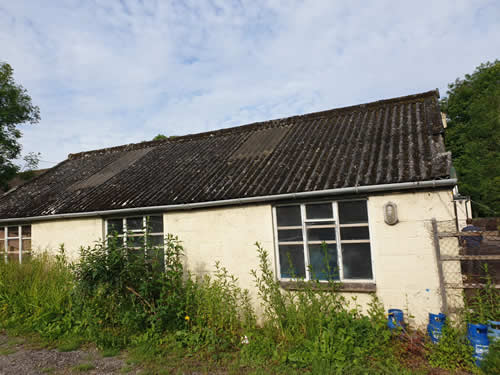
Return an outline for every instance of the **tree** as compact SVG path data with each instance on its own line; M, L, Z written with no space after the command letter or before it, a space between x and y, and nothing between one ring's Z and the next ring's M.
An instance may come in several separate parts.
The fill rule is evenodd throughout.
M21 146L18 141L23 135L17 126L27 123L36 124L40 119L39 108L31 103L32 101L25 88L15 82L13 76L13 69L9 64L0 62L0 188L6 188L9 180L17 174L19 167L13 162L20 154L21 150Z
M171 136L166 136L162 134L158 134L152 139L153 141L168 140L172 140L178 137L178 136L173 135Z
M448 86L447 97L443 98L440 103L442 111L446 114L448 124L445 135L446 148L452 152L453 165L456 170L461 194L470 195L473 202L473 212L479 216L500 216L500 61L483 63L471 74L466 74L464 79L459 78Z

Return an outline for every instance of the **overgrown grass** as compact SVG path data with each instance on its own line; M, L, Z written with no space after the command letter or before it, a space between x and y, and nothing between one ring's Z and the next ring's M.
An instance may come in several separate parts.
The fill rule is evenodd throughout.
M248 290L240 289L237 278L217 262L214 274L197 277L184 270L182 265L183 249L177 237L167 236L164 259L157 248L147 246L144 250L125 249L117 238L81 250L82 256L77 264L69 265L62 253L55 257L44 254L36 255L26 264L0 263L0 328L23 334L36 332L47 342L63 351L76 349L86 342L95 344L105 353L115 354L125 348L130 361L127 370L140 363L144 370L158 373L160 368L211 371L222 367L229 373L257 373L264 367L266 373L327 373L372 374L416 373L402 366L396 347L402 338L388 331L383 307L374 295L365 314L355 299L347 299L339 293L339 283L333 280L319 288L318 281L298 281L299 291L284 291L275 278L267 251L257 244L260 268L252 271L264 312L259 325ZM432 347L430 358L433 365L444 367L443 360L460 364L470 353L448 352L454 337L445 332L444 345ZM454 367L467 368L466 364Z

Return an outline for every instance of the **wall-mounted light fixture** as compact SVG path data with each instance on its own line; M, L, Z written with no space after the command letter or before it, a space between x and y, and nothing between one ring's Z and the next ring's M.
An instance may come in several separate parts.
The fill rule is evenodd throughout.
M395 225L398 221L397 208L396 204L392 202L389 202L384 205L383 210L384 208L384 221L389 225Z

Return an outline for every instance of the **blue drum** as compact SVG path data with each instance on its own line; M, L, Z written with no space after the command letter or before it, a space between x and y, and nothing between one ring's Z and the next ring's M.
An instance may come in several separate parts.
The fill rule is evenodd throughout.
M489 349L488 328L485 324L470 324L469 322L467 333L468 331L467 337L470 343L474 349L474 356L477 367L478 365L479 367L481 362L487 354Z
M446 319L446 315L441 313L437 314L435 314L429 313L429 324L427 325L427 329L429 336L431 340L434 344L438 343L442 335L442 331L445 324Z
M392 330L396 329L397 327L402 328L404 328L404 314L402 310L398 309L389 309L388 312L388 320L387 324L389 329Z

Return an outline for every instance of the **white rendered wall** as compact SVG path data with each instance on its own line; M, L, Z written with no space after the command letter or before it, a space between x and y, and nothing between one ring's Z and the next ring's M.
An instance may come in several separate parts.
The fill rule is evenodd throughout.
M80 255L80 247L93 246L96 242L103 238L103 220L100 218L86 218L84 219L76 219L54 220L43 222L36 222L32 223L32 249L35 251L48 251L52 253L57 253L61 245L64 245L65 253L69 260L75 261Z

